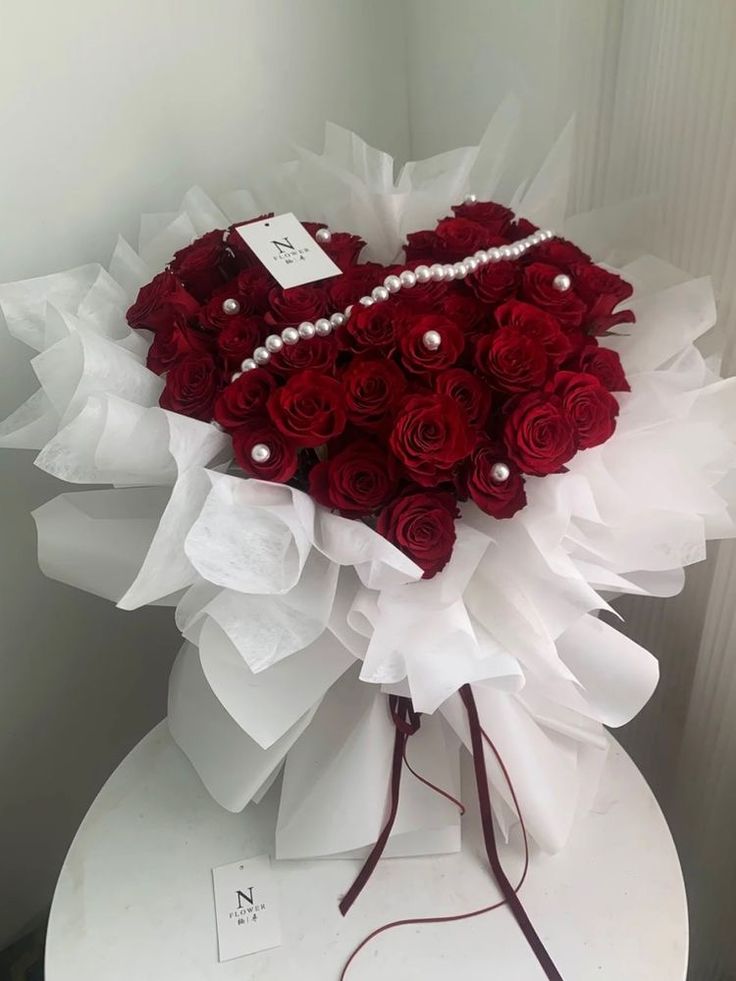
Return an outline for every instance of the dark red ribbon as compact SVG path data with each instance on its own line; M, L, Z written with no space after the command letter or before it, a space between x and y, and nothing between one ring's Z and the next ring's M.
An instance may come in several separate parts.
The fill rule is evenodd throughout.
M503 762L491 740L481 727L473 694L470 685L464 685L459 692L467 712L485 847L492 872L504 897L503 901L470 913L441 917L413 918L386 924L371 933L353 952L344 967L341 976L343 980L351 963L362 948L371 940L383 932L403 925L446 922L470 918L503 906L508 905L549 981L562 981L562 977L532 925L517 895L526 875L529 859L525 828L514 790ZM408 738L420 727L420 717L413 709L411 699L389 696L390 711L396 728L391 773L389 814L381 834L353 884L340 903L341 914L346 914L366 884L382 854L394 824L398 808L402 761L423 782L457 804L464 811L463 805L449 794L425 780L410 767L406 758L406 745ZM494 754L508 783L522 826L526 856L524 871L518 885L513 888L502 867L496 845L483 745L485 739Z

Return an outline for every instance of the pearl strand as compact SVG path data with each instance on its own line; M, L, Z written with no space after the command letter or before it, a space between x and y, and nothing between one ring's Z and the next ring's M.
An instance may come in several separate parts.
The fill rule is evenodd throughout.
M450 282L473 274L488 264L518 260L529 249L554 237L552 230L539 230L531 235L509 245L480 250L458 262L448 263L421 264L413 269L404 269L398 274L390 274L368 294L360 298L357 303L365 307L384 302L402 289L410 289L417 285L432 282ZM343 312L335 312L331 316L317 319L314 323L306 321L295 327L286 327L278 334L269 334L263 345L256 347L251 356L242 361L241 370L231 375L231 382L236 381L243 373L267 364L272 354L280 352L285 345L290 346L317 336L326 337L346 322L355 306L350 304ZM442 342L436 331L428 331L423 340L428 350L437 350ZM569 290L571 283L568 276L560 273L553 281L554 288L563 291ZM236 299L226 299L221 307L228 316L239 312L240 306ZM465 203L475 203L474 195L467 195ZM327 228L320 231L332 235ZM323 235L321 242L330 240Z

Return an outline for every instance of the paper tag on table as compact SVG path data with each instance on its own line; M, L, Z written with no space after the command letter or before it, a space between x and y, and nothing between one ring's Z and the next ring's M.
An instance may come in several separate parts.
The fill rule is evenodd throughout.
M269 856L261 856L212 869L220 962L279 946L282 942L277 885Z
M289 288L310 283L341 274L341 270L326 253L291 212L239 226L237 231L245 242L282 288Z

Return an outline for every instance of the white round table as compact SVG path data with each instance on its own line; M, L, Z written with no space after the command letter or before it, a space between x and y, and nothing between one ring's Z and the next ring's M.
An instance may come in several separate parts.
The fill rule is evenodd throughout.
M278 787L242 814L230 814L213 802L162 723L147 735L112 774L88 812L66 857L53 900L46 949L46 981L336 981L349 952L375 927L394 918L455 913L490 904L498 896L482 848L470 770L463 772L463 794L469 809L463 825L463 852L439 857L383 860L347 918L340 917L336 903L352 880L360 863L350 860L276 862L284 942L280 948L218 964L211 868L272 851ZM678 981L685 978L688 941L686 896L671 833L650 790L627 754L613 741L594 812L580 822L567 848L558 856L535 855L520 898L565 981ZM361 952L349 971L347 981L445 981L452 976L468 981L543 981L544 976L508 910L500 909L477 918L448 924L405 927L382 935ZM500 853L512 882L522 862L517 835Z

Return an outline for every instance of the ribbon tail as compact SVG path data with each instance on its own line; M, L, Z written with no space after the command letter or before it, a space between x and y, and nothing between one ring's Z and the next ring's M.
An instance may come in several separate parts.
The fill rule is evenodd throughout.
M467 712L471 738L472 751L481 815L485 847L491 869L502 893L529 945L537 958L549 981L564 981L535 930L516 892L506 876L501 864L494 835L492 813L483 746L483 737L475 700L470 686L466 684L459 691Z

